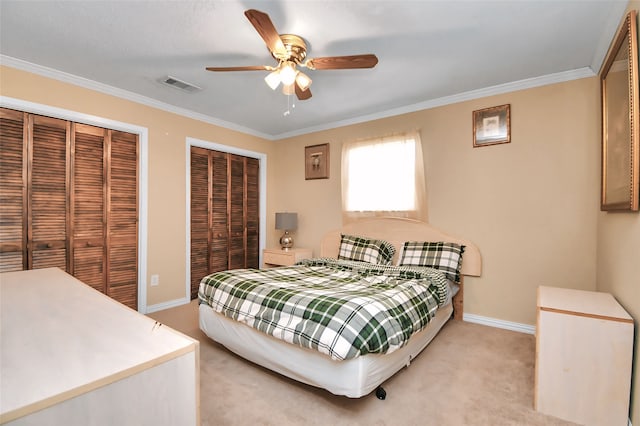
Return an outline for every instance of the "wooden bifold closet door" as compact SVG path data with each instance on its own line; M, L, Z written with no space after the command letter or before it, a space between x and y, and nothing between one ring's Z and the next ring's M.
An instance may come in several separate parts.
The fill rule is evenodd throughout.
M259 267L259 160L243 156L196 147L191 147L191 298L196 299L200 280L205 276L211 273L231 269Z
M133 134L2 108L0 112L0 272L51 267L59 267L96 289L137 310L138 204L138 137Z

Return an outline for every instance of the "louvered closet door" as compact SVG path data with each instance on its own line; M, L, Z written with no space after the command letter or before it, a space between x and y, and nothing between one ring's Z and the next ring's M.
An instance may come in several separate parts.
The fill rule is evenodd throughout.
M72 200L71 221L74 230L71 238L72 254L72 272L78 279L137 311L138 207L138 144L137 135L81 124L74 124L72 135Z
M2 219L0 227L2 257L0 269L4 271L53 267L69 270L69 263L67 238L70 227L68 203L69 169L70 123L63 120L33 115L1 108L2 121L0 134L1 146L0 196Z
M234 155L230 155L230 173L231 177L230 188L230 213L229 264L229 269L244 268L246 264L245 251L245 222L246 200L245 195L246 191L245 182L245 162L244 157Z
M191 299L196 298L200 280L209 273L209 234L210 224L209 220L210 200L211 200L209 180L209 155L208 151L200 148L191 147L191 192L191 211L190 250L191 264L190 268L191 282Z
M209 249L209 273L221 271L229 269L229 240L228 217L228 195L229 189L228 185L229 181L228 176L228 154L222 152L210 151L210 178L209 185L211 185L211 204L209 212L211 225L210 236L211 243Z
M229 190L230 202L229 221L230 225L229 252L229 268L259 268L259 243L258 239L259 197L258 189L259 160L231 154L229 158L231 180Z
M254 267L259 267L259 160L221 152L192 147L191 154L191 297L196 298L200 280L207 274L230 269Z
M72 176L72 214L73 231L71 239L72 255L72 270L75 277L103 293L107 292L105 269L105 226L107 217L105 206L105 167L104 154L106 130L102 128L74 123L72 127L72 160L73 167Z
M107 154L106 158L109 163L107 169L107 187L109 192L106 209L108 213L107 228L107 244L108 248L107 265L107 294L117 300L137 311L138 253L138 185L139 181L138 172L138 136L134 134L109 130Z
M208 274L229 269L228 190L228 157L227 153L192 147L191 192L191 299L196 298L200 280Z
M259 160L252 158L246 158L245 173L246 215L245 213L246 221L246 267L251 268L259 268Z
M68 270L67 245L67 184L69 176L67 172L67 147L70 143L68 136L70 123L64 120L40 116L30 115L28 140L32 141L28 160L30 165L27 182L28 202L28 255L28 269L35 269L51 267L57 267L63 270Z
M23 183L26 179L22 172L26 167L23 141L26 136L25 113L1 108L0 113L0 220L1 225L0 232L0 272L15 271L26 269L26 219L24 215L26 211L26 187Z

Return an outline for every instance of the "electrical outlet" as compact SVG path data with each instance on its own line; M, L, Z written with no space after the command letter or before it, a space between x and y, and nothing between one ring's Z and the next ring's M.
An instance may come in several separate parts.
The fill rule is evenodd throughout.
M159 284L159 275L155 274L150 276L151 280L150 285L153 286L158 286Z

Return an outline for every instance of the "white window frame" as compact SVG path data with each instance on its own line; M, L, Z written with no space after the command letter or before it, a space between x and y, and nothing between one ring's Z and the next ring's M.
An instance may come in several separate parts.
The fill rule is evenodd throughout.
M424 174L424 160L422 153L420 136L418 132L402 134L343 143L342 152L342 195L343 217L345 222L362 217L383 216L394 216L412 218L426 221L426 200Z

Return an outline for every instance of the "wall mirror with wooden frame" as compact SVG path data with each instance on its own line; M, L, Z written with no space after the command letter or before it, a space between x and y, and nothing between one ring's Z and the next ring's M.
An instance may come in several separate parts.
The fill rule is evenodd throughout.
M627 14L618 30L608 52L600 73L602 104L602 165L601 210L614 211L638 211L640 200L640 139L638 68L637 12L633 10Z

